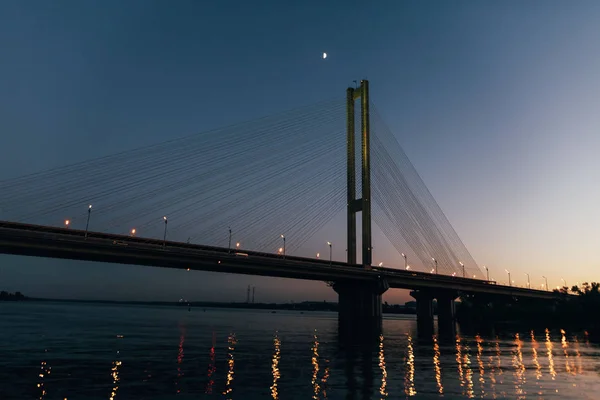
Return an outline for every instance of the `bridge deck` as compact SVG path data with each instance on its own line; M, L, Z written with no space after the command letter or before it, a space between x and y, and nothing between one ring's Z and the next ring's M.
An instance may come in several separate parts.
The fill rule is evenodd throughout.
M377 267L366 268L341 262L258 252L201 245L95 232L88 232L87 238L84 231L62 228L0 221L0 253L9 254L125 264L255 275L325 281L362 281L367 283L385 279L392 288L440 290L452 290L471 293L484 293L524 297L550 299L556 298L557 294L552 292L499 285L489 281Z

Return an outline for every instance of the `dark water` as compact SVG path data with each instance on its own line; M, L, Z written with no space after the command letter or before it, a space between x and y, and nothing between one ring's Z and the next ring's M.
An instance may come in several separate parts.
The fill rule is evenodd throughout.
M556 332L522 332L504 337L459 337L456 343L445 345L437 343L419 344L416 338L416 321L412 318L385 319L383 335L370 346L360 349L342 349L336 338L336 314L229 310L163 307L46 303L0 303L0 399L188 399L211 398L242 399L318 399L447 398L600 399L600 347L589 343L584 335Z

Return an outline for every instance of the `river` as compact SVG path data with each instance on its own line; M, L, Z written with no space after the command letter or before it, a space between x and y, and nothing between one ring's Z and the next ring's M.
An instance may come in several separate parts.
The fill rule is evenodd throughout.
M43 302L0 302L0 399L188 399L211 398L238 399L376 399L416 398L598 399L600 391L600 346L590 343L586 335L560 331L516 332L498 337L458 336L455 343L419 343L416 337L416 321L413 316L385 317L383 333L372 345L359 348L343 347L338 343L336 313L217 309L189 309L182 307Z

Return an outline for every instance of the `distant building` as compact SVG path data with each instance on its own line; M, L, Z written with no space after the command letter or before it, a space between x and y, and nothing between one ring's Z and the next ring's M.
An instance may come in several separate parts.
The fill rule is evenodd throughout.
M417 302L415 301L407 301L404 306L407 308L416 309L417 305Z

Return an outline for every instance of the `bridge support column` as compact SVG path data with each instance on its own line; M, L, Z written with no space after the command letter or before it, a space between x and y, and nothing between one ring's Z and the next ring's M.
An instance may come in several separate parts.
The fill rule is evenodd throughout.
M360 282L337 282L333 284L333 288L338 294L338 325L340 337L347 338L365 339L369 337L375 337L381 332L382 322L382 295L389 287L386 281L381 281L376 284L367 284Z
M416 310L417 314L417 332L420 339L431 341L434 329L433 306L433 300L434 296L430 292L418 290L420 291L411 291L410 294L416 300L417 304Z
M455 293L449 292L437 295L438 325L438 334L441 340L453 340L456 335L456 324L455 303L455 299L459 296Z

